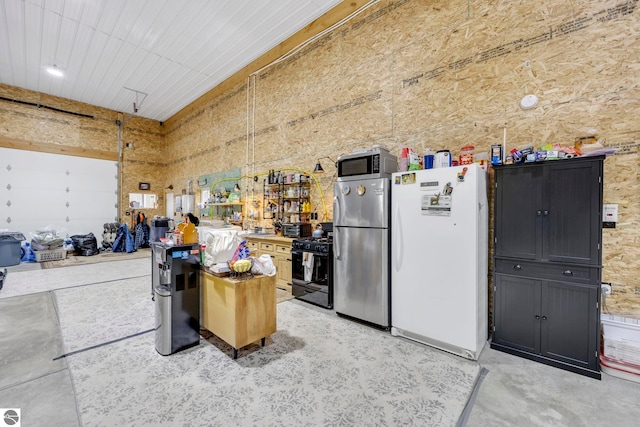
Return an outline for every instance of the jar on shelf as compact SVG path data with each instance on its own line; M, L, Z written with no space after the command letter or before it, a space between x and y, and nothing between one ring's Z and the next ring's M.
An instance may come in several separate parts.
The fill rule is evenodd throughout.
M474 161L474 157L475 147L472 145L466 145L468 146L463 146L460 151L459 160L459 165L465 165L472 164Z

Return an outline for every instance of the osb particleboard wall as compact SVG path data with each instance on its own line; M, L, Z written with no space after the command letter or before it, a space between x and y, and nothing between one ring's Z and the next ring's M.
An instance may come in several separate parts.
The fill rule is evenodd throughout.
M125 115L114 111L0 84L0 132L0 136L12 141L30 150L29 144L34 144L33 150L48 146L53 147L61 154L69 154L117 160L118 150L118 127L115 120L124 121ZM151 192L163 197L164 167L162 152L164 140L160 124L155 121L134 117L126 122L123 129L123 144L133 143L132 148L123 149L123 175L122 192L124 199L118 215L125 220L129 192L138 192L138 182L146 182L151 184ZM148 217L165 213L161 205L157 210L144 210Z
M386 0L377 4L287 59L267 69L167 130L168 157L176 166L168 179L180 183L204 173L242 166L250 174L291 166L311 170L317 158L327 156L333 159L356 148L382 144L398 156L401 147L451 149L456 155L461 145L474 144L477 151L488 151L491 144L502 143L506 125L508 147L554 143L572 144L575 138L595 127L605 145L622 149L605 161L605 203L619 204L620 221L616 228L603 231L603 280L614 282L614 295L606 301L610 312L640 318L640 264L638 234L640 227L638 152L640 137L640 90L637 71L640 60L640 21L637 1L546 1ZM332 183L336 175L330 173L319 177L331 215ZM518 104L523 95L532 93L541 99L535 110L522 111ZM325 169L334 171L328 160L324 160Z
M129 193L152 193L158 196L159 204L157 209L143 209L145 214L149 220L155 215L165 215L164 202L164 186L167 164L164 155L165 146L162 128L159 122L147 119L132 117L126 123L123 130L122 193L125 197L125 203ZM138 184L142 182L150 184L150 191L140 191ZM128 149L127 144L131 145Z

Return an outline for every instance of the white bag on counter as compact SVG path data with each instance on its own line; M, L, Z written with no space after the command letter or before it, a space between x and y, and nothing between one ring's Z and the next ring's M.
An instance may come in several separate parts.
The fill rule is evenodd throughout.
M207 268L217 263L226 262L230 260L241 239L238 234L238 231L234 229L225 229L221 230L213 229L207 229L204 241L206 245L205 252L204 264Z
M276 268L270 255L262 255L259 257L254 259L253 265L251 271L254 274L261 274L269 276L274 276L276 273Z

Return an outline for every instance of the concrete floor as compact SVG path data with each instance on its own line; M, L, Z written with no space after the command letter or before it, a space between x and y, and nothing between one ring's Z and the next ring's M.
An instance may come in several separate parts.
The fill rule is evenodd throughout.
M628 427L640 425L640 384L611 376L602 373L602 380L596 380L491 349L487 345L478 362L489 371L481 386L467 425L471 427L544 426L605 426Z
M76 408L74 391L69 371L65 359L53 360L63 353L62 339L51 291L4 299L0 300L0 405L5 408L20 408L22 426L79 426L80 423Z
M487 344L478 362L489 371L483 380L466 425L474 427L479 426L638 426L640 417L640 384L606 375L599 381L493 350ZM54 360L63 350L55 305L50 292L0 299L0 406L7 408L21 408L23 425L36 426L64 425L73 426L81 424L76 408L73 385L64 359ZM9 267L10 273L20 269Z

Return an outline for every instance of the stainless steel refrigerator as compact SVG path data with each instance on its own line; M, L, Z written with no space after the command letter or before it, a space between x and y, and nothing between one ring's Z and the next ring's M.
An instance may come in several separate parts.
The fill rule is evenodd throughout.
M359 180L337 181L334 186L334 305L337 313L386 329L390 327L390 183L389 177Z

